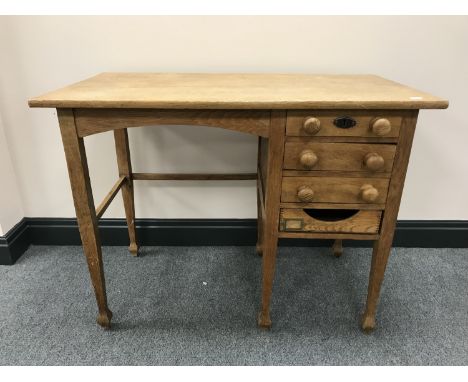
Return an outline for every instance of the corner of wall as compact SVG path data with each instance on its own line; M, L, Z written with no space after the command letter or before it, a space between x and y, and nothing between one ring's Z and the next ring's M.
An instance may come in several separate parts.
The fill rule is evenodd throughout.
M0 174L3 180L0 195L0 236L4 236L16 225L23 219L24 215L23 205L21 200L16 176L12 162L5 133L0 110Z

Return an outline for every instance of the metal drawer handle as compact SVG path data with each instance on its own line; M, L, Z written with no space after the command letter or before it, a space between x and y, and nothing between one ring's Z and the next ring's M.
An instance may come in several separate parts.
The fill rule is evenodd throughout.
M356 120L348 116L337 117L333 122L333 124L337 127L342 129L346 129L354 127L356 124L357 123Z

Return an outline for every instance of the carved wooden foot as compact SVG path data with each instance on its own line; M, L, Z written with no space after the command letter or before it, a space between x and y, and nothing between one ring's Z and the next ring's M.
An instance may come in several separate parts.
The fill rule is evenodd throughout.
M257 243L256 248L256 254L261 257L263 256L263 249L261 245Z
M112 313L109 309L107 309L104 311L99 313L97 320L97 323L102 327L106 329L110 329L111 325Z
M269 314L265 315L261 312L258 313L257 322L259 327L263 329L271 329L272 324Z
M335 240L333 245L332 248L334 256L338 258L339 257L343 254L343 251L342 240L338 239L336 240Z
M375 328L376 324L375 317L372 315L370 315L364 314L362 318L362 322L361 326L363 331L368 334L369 333L371 333Z
M129 247L129 252L130 252L132 256L136 257L138 256L138 252L139 248L137 244L135 243L131 243Z

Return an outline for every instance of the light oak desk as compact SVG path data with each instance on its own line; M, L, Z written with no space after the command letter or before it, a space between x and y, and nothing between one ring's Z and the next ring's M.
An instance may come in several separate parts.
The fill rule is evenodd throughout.
M278 238L334 238L334 254L340 256L342 249L342 239L373 240L374 244L365 312L362 321L362 328L367 331L374 329L377 302L392 242L411 147L419 109L435 109L448 107L447 101L376 76L338 76L271 74L198 74L104 73L81 82L30 100L30 107L56 108L64 147L79 228L99 311L97 322L104 327L110 327L112 314L108 307L98 226L98 221L119 190L122 190L130 241L130 252L137 256L138 244L136 235L133 184L134 180L241 179L257 179L258 211L258 233L257 252L262 255L262 304L257 323L262 327L271 327L269 310L274 274ZM133 172L130 159L127 128L153 125L197 125L219 127L259 136L258 174L162 174ZM96 209L93 199L83 138L108 131L114 132L119 174L115 185Z

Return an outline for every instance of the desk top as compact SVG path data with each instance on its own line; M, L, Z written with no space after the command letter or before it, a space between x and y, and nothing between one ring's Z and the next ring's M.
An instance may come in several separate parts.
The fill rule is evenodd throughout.
M320 75L298 74L193 74L160 73L103 73L66 87L29 100L30 107L77 108L152 108L175 109L333 109L339 108L354 109L432 109L447 108L447 101L374 75Z

